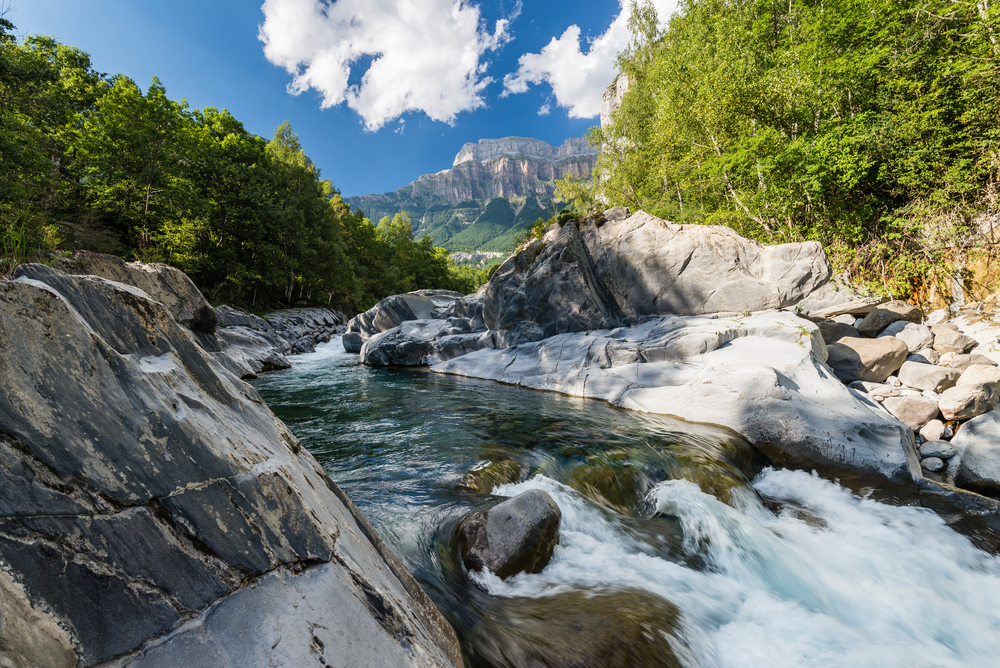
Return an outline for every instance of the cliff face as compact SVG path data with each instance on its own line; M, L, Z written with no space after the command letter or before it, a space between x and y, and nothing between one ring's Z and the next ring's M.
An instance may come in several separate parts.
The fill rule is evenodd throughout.
M460 239L455 246L451 240L478 222L487 212L487 204L498 198L506 199L516 212L529 211L534 215L552 208L556 180L569 175L590 177L598 152L582 138L569 138L559 148L537 139L510 137L499 139L483 139L476 143L466 143L456 156L452 168L433 174L427 174L395 192L347 198L353 209L361 209L373 222L401 211L410 213L416 237L430 235L438 245L459 250L500 250L510 229L493 226L495 236L474 235L477 243L494 244L488 248L472 247ZM516 225L534 222L534 217L529 221L515 220Z

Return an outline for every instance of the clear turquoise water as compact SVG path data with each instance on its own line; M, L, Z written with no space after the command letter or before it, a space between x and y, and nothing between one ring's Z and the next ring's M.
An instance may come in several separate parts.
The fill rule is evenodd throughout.
M363 367L335 341L314 353L293 358L293 369L269 374L254 383L273 411L288 424L417 577L460 634L469 666L523 665L523 648L551 633L544 616L570 618L583 611L565 607L568 592L639 592L667 600L679 610L679 621L662 621L681 665L751 667L792 666L1000 666L1000 561L977 549L930 511L864 500L831 482L803 472L770 470L744 441L726 430L624 411L600 402L412 370ZM457 558L453 537L457 521L497 498L468 486L467 473L484 464L503 460L518 462L518 479L493 489L493 495L510 496L532 487L548 490L562 510L561 541L549 566L539 574L522 574L506 580L465 571ZM664 656L650 656L644 665L668 665ZM547 611L525 621L526 609Z

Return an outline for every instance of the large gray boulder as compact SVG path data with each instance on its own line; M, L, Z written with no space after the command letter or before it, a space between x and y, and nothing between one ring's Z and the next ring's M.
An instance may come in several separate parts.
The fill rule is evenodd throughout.
M858 328L862 335L873 337L881 332L892 323L900 321L905 321L919 324L923 318L923 312L918 308L900 300L893 300L879 305L870 311L863 319Z
M481 570L485 568L504 579L521 572L540 573L551 559L558 537L558 531L562 515L558 506L549 494L541 490L533 489L506 500L486 510L474 513L461 521L458 542L463 562L469 570Z
M370 525L254 391L208 354L162 305L134 287L92 276L71 276L36 264L17 269L16 280L0 282L0 596L3 605L0 646L11 665L90 666L118 658L123 664L231 666L312 665L314 630L320 626L326 659L330 664L447 666L461 663L456 637L416 582L380 541ZM281 627L281 643L267 645L258 629ZM256 577L264 587L233 594Z
M690 315L720 312L764 311L792 306L830 280L830 267L820 243L809 242L767 246L744 238L729 227L706 225L677 225L641 211L624 220L597 225L592 223L579 226L583 242L591 256L595 273L608 289L619 307L628 316L679 314Z
M961 460L954 480L957 486L990 496L1000 497L1000 409L995 408L964 423L950 443L959 450Z
M911 430L864 393L847 388L824 363L828 352L815 324L786 312L762 312L743 317L672 316L648 319L633 327L561 335L507 349L484 349L431 366L431 371L494 380L530 388L601 399L617 406L645 412L673 415L693 422L705 422L729 427L759 448L778 466L825 465L905 481L921 476Z
M115 256L76 250L70 258L58 258L53 263L53 267L67 274L97 276L139 288L152 299L164 305L176 321L197 331L214 334L218 315L188 276L180 270L165 264L155 263L127 262Z
M914 354L923 349L931 347L933 340L933 336L929 327L923 325L901 320L890 324L879 334L879 337L893 336L904 342L907 346L909 353Z
M502 347L497 345L496 332L485 332L473 333L468 319L450 318L407 321L394 328L371 337L363 344L360 353L361 363L384 366L388 365L403 366L429 365L484 348Z
M463 296L456 292L440 290L420 290L388 297L363 313L356 316L349 321L343 341L346 352L360 352L363 343L376 334L390 330L407 321L436 318L441 312Z
M546 337L561 333L607 328L618 325L624 317L621 308L595 273L590 253L575 222L570 222L560 227L556 226L541 240L536 240L525 250L508 259L494 274L487 285L483 297L483 312L485 323L490 330L505 330L525 321L537 322Z

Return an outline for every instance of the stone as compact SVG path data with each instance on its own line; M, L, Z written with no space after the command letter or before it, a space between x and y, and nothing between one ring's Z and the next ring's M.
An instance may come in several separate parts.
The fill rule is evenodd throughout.
M888 337L881 339L869 339L845 337L827 347L829 354L827 362L836 376L846 383L856 380L883 382L902 365L907 356L907 348L903 342L893 337Z
M923 313L919 308L899 300L893 300L879 305L866 315L858 328L862 335L872 337L883 331L889 325L898 321L906 321L919 324L923 318Z
M950 369L938 366L913 362L903 362L898 373L898 378L903 385L923 390L927 390L938 393L957 384L962 373L955 369Z
M832 320L839 323L849 325L853 327L858 320L855 316L848 314L843 314L832 317Z
M678 668L690 664L679 661L678 656L695 656L684 637L680 612L672 603L643 589L626 588L611 591L581 590L562 591L538 597L507 596L492 598L486 603L472 632L477 649L484 648L483 665L559 668Z
M938 405L945 420L962 420L977 416L991 410L995 407L1000 396L1000 385L994 382L976 383L958 385L942 392Z
M502 460L486 462L470 471L464 476L463 481L464 486L481 493L491 493L496 486L518 482L521 476L521 467L514 459L502 459Z
M887 297L882 297L878 298L863 298L814 311L809 312L810 317L823 318L831 318L843 315L860 316L862 317L867 315L878 306L891 300Z
M882 384L865 381L854 381L848 385L853 389L864 392L876 400L883 399L890 396L901 396L901 390L888 384Z
M745 239L729 227L709 225L677 225L640 211L625 220L607 223L602 226L580 225L580 236L592 260L594 273L626 316L639 316L756 311L791 307L830 279L830 267L822 247L816 241L768 246Z
M927 441L933 441L942 440L945 436L947 427L945 425L940 419L933 419L927 423L919 430L919 434Z
M462 520L459 527L459 548L463 562L470 571L486 568L503 579L521 572L540 573L551 559L558 537L558 531L562 514L554 500L543 490L531 489L485 510L476 512Z
M347 353L360 353L361 350L364 343L364 339L360 331L348 331L343 334L342 339L342 343Z
M405 321L402 325L376 335L366 341L360 351L360 359L362 363L374 365L414 366L436 363L485 348L504 347L498 340L498 332L487 332L471 333L468 319L451 318L447 320L438 319Z
M962 333L956 329L952 329L942 325L938 325L934 327L934 340L933 349L940 353L966 353L978 344L975 339Z
M902 396L898 397L888 397L881 403L891 414L915 431L919 429L928 422L937 417L939 411L937 403L930 399L920 396Z
M955 477L956 486L989 496L1000 498L1000 410L995 408L974 418L963 424L951 442L959 450L961 458L959 467Z
M969 367L975 365L979 365L996 366L996 362L979 353L963 354L952 352L948 352L940 355L938 364L963 371Z
M956 384L959 385L972 385L990 383L1000 385L1000 368L991 364L975 364L965 368Z
M937 457L928 457L921 460L921 467L931 472L938 472L945 468L945 464L943 460Z
M356 340L360 337L362 344L375 335L395 328L407 321L433 319L443 310L449 307L457 300L463 297L460 293L441 290L420 290L385 298L373 307L351 319L347 325L348 333L355 333L346 339L345 348L348 352L361 352Z
M942 323L950 317L950 312L946 309L937 309L928 314L923 322L928 326L933 326Z
M934 457L942 459L948 459L957 454L957 447L948 442L941 440L928 440L918 448L921 457Z
M816 322L824 339L828 344L835 342L842 338L848 337L855 338L860 338L859 332L851 325L841 323L831 320L824 319Z
M890 386L898 388L902 387L902 384L898 377L894 375L890 375L886 380L886 384L890 385Z
M939 400L940 395L936 392L929 390L921 391L921 395L932 400L936 402Z
M929 327L904 320L900 320L890 324L878 335L879 337L894 336L904 342L907 346L909 353L913 354L925 348L931 347L933 342L933 336Z
M827 350L815 324L788 312L760 312L742 317L670 316L649 319L628 328L560 335L509 349L485 349L431 366L431 371L494 380L530 388L599 399L624 408L726 426L763 451L776 466L823 466L875 475L891 480L908 481L921 475L910 429L886 412L866 394L846 387L823 363Z
M532 243L526 249L510 258L499 267L487 285L483 297L483 312L485 323L490 330L507 330L524 321L536 322L546 337L561 333L609 328L620 324L623 318L622 310L595 272L590 254L575 223L568 223ZM601 228L615 227L621 223L608 223Z
M229 632L208 644L227 649L243 668L314 663L309 641L242 653L238 646L259 641L243 637L247 628L289 628L290 637L304 638L310 623L339 618L353 620L331 632L326 656L333 665L365 659L364 665L461 665L460 649L453 631L414 579L384 545L369 524L286 427L267 408L257 393L200 346L195 336L214 336L182 329L169 310L134 286L89 275L71 276L43 265L22 265L13 280L0 283L0 490L0 600L13 600L0 627L4 648L36 646L46 659L37 665L65 665L67 647L72 666L135 660L168 645L158 665L238 665L191 653L211 619L229 619ZM282 579L288 595L248 601L240 583L252 577ZM10 609L26 610L31 613L16 624L7 618Z
M940 359L938 353L931 348L924 348L907 357L907 361L912 361L927 364L938 364Z
M165 264L134 262L128 263L115 256L76 250L70 258L57 258L52 265L55 269L71 275L91 275L137 287L152 299L163 304L178 323L209 334L214 333L217 317L214 310L188 276L178 269Z

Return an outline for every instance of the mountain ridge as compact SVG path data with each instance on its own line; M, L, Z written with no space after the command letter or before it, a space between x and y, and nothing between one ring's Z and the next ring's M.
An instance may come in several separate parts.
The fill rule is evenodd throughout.
M505 250L518 232L555 207L555 181L569 175L590 177L598 152L582 138L570 137L558 148L541 140L521 137L506 137L498 139L482 139L477 143L466 143L457 154L452 167L436 173L422 175L407 185L388 193L349 197L346 202L354 209L363 211L372 221L404 211L410 214L415 237L431 236L435 244L453 250ZM513 219L502 205L495 204L492 210L488 207L496 199L506 200L513 214ZM471 229L479 223L483 229Z

